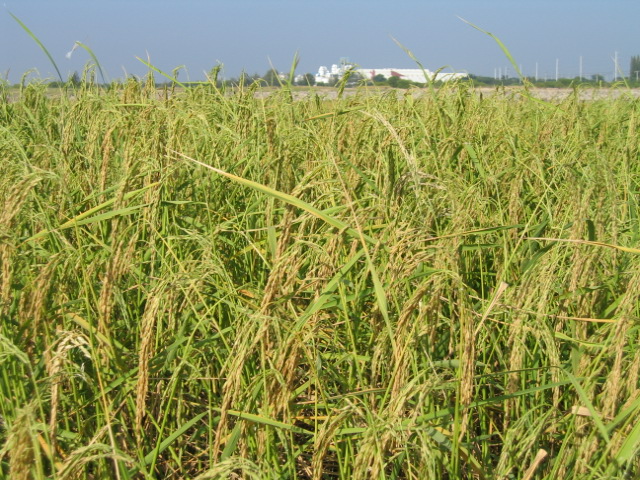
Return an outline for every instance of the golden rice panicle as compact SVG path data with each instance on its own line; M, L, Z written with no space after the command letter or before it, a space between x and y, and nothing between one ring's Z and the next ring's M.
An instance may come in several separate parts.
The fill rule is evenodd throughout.
M142 446L144 434L144 422L147 406L146 402L149 385L149 363L154 355L154 344L156 328L162 300L162 288L156 288L150 294L141 320L140 333L140 345L138 351L138 376L136 384L135 434L137 443Z
M617 321L612 337L612 343L609 347L613 357L613 364L603 387L604 394L602 415L613 417L617 414L621 403L625 403L622 399L635 392L624 390L627 385L626 379L630 368L634 363L626 352L629 345L637 339L637 335L632 330L637 312L637 293L640 289L640 273L634 273L628 284L626 294L618 306L616 317Z
M42 461L42 454L38 438L39 434L36 425L37 421L35 413L38 405L34 402L18 410L14 418L9 427L5 444L0 452L0 458L8 457L9 470L10 478L20 480L30 480L34 478L44 478L44 471Z
M51 444L51 455L55 456L58 450L57 445L58 421L59 414L63 393L61 392L68 384L69 378L69 374L65 369L65 364L70 364L70 353L74 350L78 350L86 360L91 361L91 356L89 352L89 340L83 333L75 331L64 331L57 328L55 333L56 337L55 341L49 348L45 354L47 373L49 377L50 389L49 433Z
M11 287L13 279L13 273L14 263L12 260L12 255L16 247L12 238L12 229L15 227L23 206L34 188L42 179L40 175L32 174L26 176L15 184L7 193L0 210L0 314L4 313L9 307L11 300Z

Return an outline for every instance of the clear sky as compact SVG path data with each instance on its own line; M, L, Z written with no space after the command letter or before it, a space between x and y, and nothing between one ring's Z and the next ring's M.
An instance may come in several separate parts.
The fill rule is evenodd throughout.
M22 20L50 51L66 79L69 72L81 71L90 58L86 51L77 48L70 60L65 56L77 39L92 48L110 80L122 77L126 74L145 75L148 69L135 57L147 58L160 69L168 71L182 65L187 68L179 73L179 79L202 80L206 72L219 62L224 65L224 77L234 77L241 72L265 74L272 64L281 71L288 71L296 50L300 57L297 73L315 73L320 65L330 65L345 57L364 68L413 68L413 61L392 41L393 36L410 49L427 69L433 70L447 66L452 70L492 76L499 70L513 74L513 69L495 41L458 19L462 17L499 37L508 47L526 75L534 75L537 62L539 78L555 78L557 60L561 78L579 75L581 56L584 76L598 73L613 78L615 51L624 74L628 74L630 56L640 54L640 0L628 0L263 0L5 0L0 9L0 77L16 83L25 71L36 68L41 77L55 78L55 70L40 48L11 17L9 11Z

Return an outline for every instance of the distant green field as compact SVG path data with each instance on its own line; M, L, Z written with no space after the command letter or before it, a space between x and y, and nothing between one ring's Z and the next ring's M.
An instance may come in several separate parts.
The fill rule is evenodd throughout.
M15 479L327 479L589 479L636 478L640 473L640 221L639 100L622 89L615 98L583 101L579 91L550 104L521 90L482 95L465 85L424 91L419 97L363 88L333 101L312 92L296 102L287 87L262 96L255 86L226 91L205 85L175 93L158 91L153 83L132 80L105 90L88 84L53 96L42 84L0 94L0 477Z

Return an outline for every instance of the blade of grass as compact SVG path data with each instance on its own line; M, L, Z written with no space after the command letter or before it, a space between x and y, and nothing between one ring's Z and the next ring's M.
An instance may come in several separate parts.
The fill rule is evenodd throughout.
M24 244L37 240L56 230L62 230L90 223L93 221L98 221L113 217L119 214L125 214L132 213L128 208L106 213L96 217L88 218L91 215L115 203L116 198L112 198L78 215L54 229L45 229L24 240ZM145 191L158 185L160 182L155 182L137 190L126 193L123 197L124 200L128 200ZM138 205L129 209L138 209L145 205Z
M391 37L394 42L416 63L423 73L430 94L437 107L436 111L437 111L440 122L440 126L445 136L449 136L449 128L444 117L447 113L443 108L441 103L438 98L437 92L434 85L434 81L435 77L430 76L422 64L410 49L405 46L395 38Z
M366 106L359 106L350 108L333 112L330 112L317 115L311 117L305 118L304 122L315 120L335 117L346 114L351 112L363 110Z
M288 86L290 87L293 85L295 77L295 72L300 60L300 58L298 52L296 51L293 58L288 77Z
M157 456L165 450L174 442L188 430L205 417L209 412L203 412L182 425L160 443L156 449L146 455L143 460L145 466L148 466L152 464ZM132 476L139 472L140 468L137 466L128 471L129 476Z
M269 426L280 429L303 435L312 436L315 434L299 427L266 417L255 414L233 410L227 410L227 414L234 416L240 420L240 419ZM214 411L220 411L220 409L215 408Z
M610 438L607 430L602 421L602 417L596 410L579 381L576 377L566 370L560 367L560 370L569 380L573 385L577 392L580 399L589 411L597 429L608 446L610 443Z
M546 107L551 107L558 108L558 107L546 101L532 95L530 91L531 84L528 80L522 73L519 66L509 50L503 42L494 34L483 29L469 21L461 17L457 17L462 21L477 30L487 35L496 42L511 64L516 72L524 87L524 93L526 97L535 102Z
M16 16L12 13L8 12L11 17L17 22L36 43L47 56L54 67L58 75L61 82L64 82L63 78L59 69L55 61L52 56L44 45L34 33Z
M637 422L622 444L615 457L615 463L618 467L622 467L634 458L635 458L640 448L640 422Z
M79 41L76 41L75 44L84 49L90 56L94 62L100 74L103 83L107 83L105 77L104 73L100 64L96 56L90 47Z
M359 239L361 234L340 220L330 216L318 209L300 199L293 196L258 183L229 173L217 168L199 161L182 153L175 151L171 151L186 160L193 162L233 181L251 188L283 201L303 210L324 221L328 224L334 227L344 231L351 236ZM371 244L376 244L375 240L369 236L363 234L364 238Z
M592 241L576 239L562 239L558 238L538 237L525 237L525 240L541 240L555 242L561 242L578 244L596 246L614 249L625 252L629 253L640 254L640 249L605 243L604 242Z
M139 57L136 57L137 61L138 60L152 70L170 80L174 83L184 88L187 88L186 85L173 76L165 72L151 64L150 62L146 61Z
M504 43L495 35L483 29L469 21L463 18L458 16L460 20L469 25L475 29L489 36L496 42L511 64L521 80L525 81L526 80L522 74L519 66L515 60L511 53Z

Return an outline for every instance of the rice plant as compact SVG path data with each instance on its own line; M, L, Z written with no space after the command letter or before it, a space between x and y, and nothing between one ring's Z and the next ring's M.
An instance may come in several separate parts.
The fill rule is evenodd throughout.
M640 417L638 334L640 275L638 100L624 93L612 99L581 101L579 91L560 102L546 103L503 90L484 97L465 84L399 95L363 86L352 95L330 100L317 89L295 102L287 89L260 96L258 84L222 91L212 82L178 92L158 91L152 76L103 88L86 81L70 95L49 92L44 84L29 83L11 100L1 84L0 119L0 469L6 478L97 479L207 478L386 479L463 478L633 478L639 473Z

